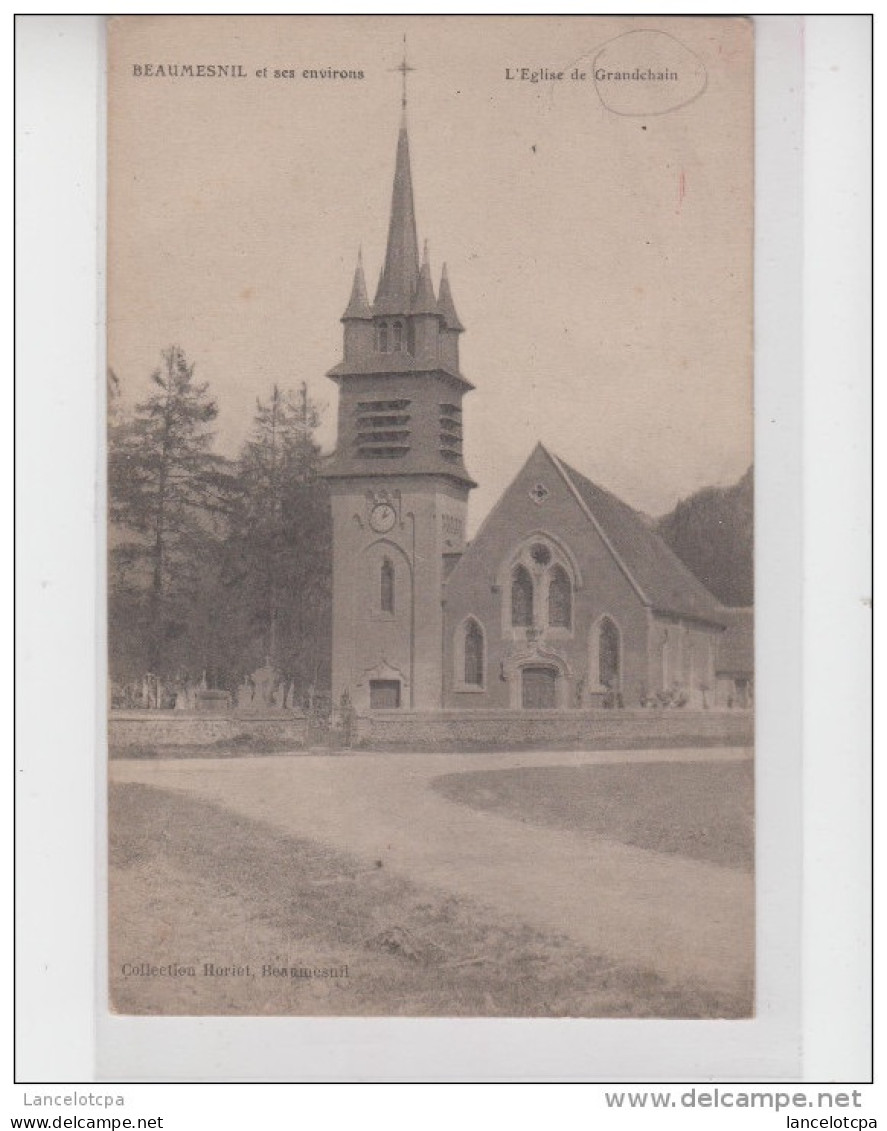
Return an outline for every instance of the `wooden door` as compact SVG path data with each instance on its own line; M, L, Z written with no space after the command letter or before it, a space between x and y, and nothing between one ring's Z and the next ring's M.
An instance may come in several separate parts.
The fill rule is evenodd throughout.
M400 680L371 680L370 685L370 709L398 709L400 705Z
M557 673L555 669L548 667L527 667L522 670L522 708L527 709L554 709L557 705Z

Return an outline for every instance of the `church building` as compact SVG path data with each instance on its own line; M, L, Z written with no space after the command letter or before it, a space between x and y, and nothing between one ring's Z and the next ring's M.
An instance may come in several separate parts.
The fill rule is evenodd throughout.
M730 620L718 602L635 511L539 444L468 545L465 540L466 512L474 482L463 460L463 399L474 387L460 371L459 344L462 331L445 265L435 288L426 252L419 258L406 117L399 131L386 255L372 303L359 257L345 314L343 358L327 375L339 385L338 445L325 470L333 504L333 604L332 695L337 704L345 692L359 714L382 711L422 712L494 710L543 711L666 704L680 699L689 706L714 706L719 649Z

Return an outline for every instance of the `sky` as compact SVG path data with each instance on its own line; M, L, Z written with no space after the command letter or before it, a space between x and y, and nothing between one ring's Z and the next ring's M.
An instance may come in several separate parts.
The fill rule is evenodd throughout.
M266 397L273 383L295 389L303 382L325 410L319 438L327 451L335 446L336 388L324 374L341 359L341 323L360 246L371 293L384 255L400 106L403 35L411 64L408 116L419 239L428 239L435 281L446 260L457 310L467 331L461 339L462 370L477 388L465 400L465 460L478 485L469 505L471 533L540 440L573 466L648 514L659 515L702 486L733 484L752 462L752 58L749 25L742 19L555 17L125 17L113 21L110 39L108 142L108 357L130 405L144 395L165 346L179 343L219 401L217 449L233 455L249 433L256 397ZM245 79L137 76L133 68L170 63L238 64ZM596 68L644 67L648 63L680 74L675 84L604 84L591 81ZM305 69L363 72L363 79L303 78ZM521 67L542 79L520 79Z

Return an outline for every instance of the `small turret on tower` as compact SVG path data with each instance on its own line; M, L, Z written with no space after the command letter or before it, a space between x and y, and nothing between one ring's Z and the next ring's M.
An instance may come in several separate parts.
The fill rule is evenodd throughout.
M438 304L434 294L434 290L431 275L428 245L427 239L424 244L423 257L416 288L411 305L411 311L414 315L418 314L438 316Z
M363 355L373 350L374 338L373 310L369 302L362 262L362 252L359 250L357 265L355 270L350 300L341 320L344 325L344 355L346 360Z
M460 321L453 302L449 281L447 265L443 263L439 291L438 310L444 321L447 328L458 333L464 332L464 328Z
M425 241L422 264L411 304L411 339L415 356L420 359L437 360L440 355L439 342L441 326L437 300L435 296L432 281L427 241Z
M451 293L446 262L442 268L441 278L438 295L438 312L441 318L440 344L441 358L444 363L458 370L459 362L459 335L465 331L457 314Z
M363 267L362 250L359 250L350 299L341 321L356 320L373 320L373 311L369 302Z

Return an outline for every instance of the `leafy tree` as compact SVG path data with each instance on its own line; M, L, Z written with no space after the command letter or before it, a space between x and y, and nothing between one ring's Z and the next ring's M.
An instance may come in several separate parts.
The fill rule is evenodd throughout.
M218 411L205 383L195 383L194 368L178 345L162 351L162 364L150 377L155 390L126 419L115 418L109 431L109 503L111 524L111 597L109 613L112 671L129 677L146 671L165 676L195 666L207 657L196 655L191 623L212 591L212 562L224 529L221 523L229 482L224 461L211 453L212 425Z
M706 488L679 502L672 512L660 519L657 525L659 533L696 577L726 606L751 606L754 596L753 544L753 470L751 466L737 484L729 488Z

